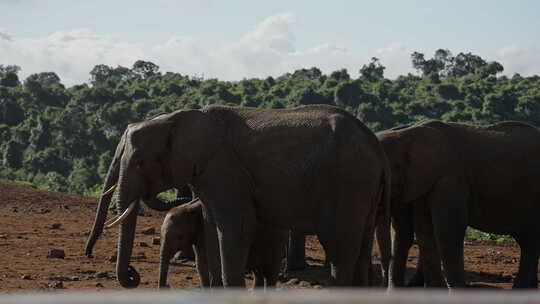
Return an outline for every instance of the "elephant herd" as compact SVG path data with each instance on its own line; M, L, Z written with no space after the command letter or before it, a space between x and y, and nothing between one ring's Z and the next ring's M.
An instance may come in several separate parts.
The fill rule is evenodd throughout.
M368 286L372 285L371 260L373 243L376 236L381 254L383 285L391 287L413 286L465 288L463 242L467 226L491 233L512 235L521 248L519 270L513 288L537 288L540 221L540 132L535 127L519 122L505 122L484 126L428 121L374 133L348 112L332 106L315 105L288 109L264 109L218 106L209 106L199 110L180 110L128 126L118 145L104 184L93 227L84 252L89 255L104 228L120 226L116 270L119 283L126 288L137 287L140 281L138 272L129 264L140 202L155 210L168 211L161 230L162 237L159 286L166 286L169 259L177 252L193 246L202 287L244 287L244 271L253 271L256 287L275 286L281 262L283 244L288 242L296 261L303 258L303 233L316 234L323 247L331 269L328 284L332 286ZM416 235L420 251L420 258L414 279L407 284L404 279L408 252ZM159 193L174 188L179 189L187 184L198 198L186 204L184 200L162 201L157 197ZM107 210L116 191L120 215L106 222Z

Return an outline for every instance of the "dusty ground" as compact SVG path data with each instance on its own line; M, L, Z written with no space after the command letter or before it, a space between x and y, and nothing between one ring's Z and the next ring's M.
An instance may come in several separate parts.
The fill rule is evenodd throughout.
M0 291L45 290L65 288L69 290L80 289L100 290L121 288L115 280L115 262L110 261L116 250L117 231L106 232L96 245L93 258L88 258L83 255L83 246L94 219L97 199L68 194L41 191L16 184L0 183ZM499 243L489 242L467 241L465 249L467 277L470 284L483 287L510 288L518 266L519 248L512 242ZM141 274L141 284L139 288L155 288L157 284L159 245L153 245L153 239L159 237L158 233L152 234L142 234L143 230L153 227L158 232L164 215L149 211L147 215L139 217L135 247L133 251L132 264ZM309 237L307 247L309 269L303 271L293 272L278 285L284 288L319 288L325 284L328 273L321 265L324 255L315 237ZM172 264L169 276L169 283L174 288L193 288L198 286L198 277L192 262L178 262ZM53 249L65 250L65 258L48 258L49 251ZM417 261L417 247L411 250L408 267L414 267ZM374 262L378 263L377 254Z

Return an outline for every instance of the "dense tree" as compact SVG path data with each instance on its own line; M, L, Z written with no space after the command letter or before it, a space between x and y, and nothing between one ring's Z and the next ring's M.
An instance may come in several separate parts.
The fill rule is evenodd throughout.
M420 73L403 75L391 80L384 77L385 66L375 57L361 66L359 78L351 78L347 70L343 69L324 74L316 67L301 69L276 77L244 79L240 81L223 81L168 72L161 74L157 65L147 61L137 61L131 68L96 65L90 72L90 82L66 88L54 72L33 73L22 82L18 79L19 67L11 65L0 65L0 153L3 166L0 170L0 179L28 181L47 189L83 193L97 189L103 180L119 139L128 124L165 112L170 112L180 108L197 109L209 104L237 105L270 108L283 108L311 104L333 104L353 113L375 131L427 119L438 119L482 124L509 119L518 120L540 125L540 76L525 77L516 73L513 77L499 76L504 67L497 62L489 62L472 53L459 53L455 57L449 50L438 49L430 59L417 51L411 55L412 66Z
M361 77L370 82L375 82L384 78L384 71L385 67L381 64L378 58L374 57L372 57L371 61L368 65L363 65L361 69L360 68L360 73Z
M147 78L153 76L157 74L159 70L159 66L153 63L148 61L138 60L133 64L132 71L135 74L140 76L144 78Z

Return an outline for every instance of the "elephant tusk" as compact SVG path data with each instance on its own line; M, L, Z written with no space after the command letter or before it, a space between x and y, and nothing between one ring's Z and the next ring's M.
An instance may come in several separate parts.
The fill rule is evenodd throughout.
M112 228L122 223L130 214L136 206L137 204L137 202L133 202L121 215L117 217L112 219L105 223L105 228L107 229Z
M105 196L112 193L116 189L117 185L116 183L115 185L111 186L108 190L103 193L102 196Z

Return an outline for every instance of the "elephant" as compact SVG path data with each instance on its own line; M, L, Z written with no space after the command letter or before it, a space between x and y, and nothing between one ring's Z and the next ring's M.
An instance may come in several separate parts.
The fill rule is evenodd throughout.
M190 187L186 185L177 190L176 198L180 200L184 200L187 199L191 202L193 200L194 196ZM180 259L195 260L195 254L191 246L189 246L178 252L174 257Z
M377 208L385 208L390 202L390 167L382 147L375 135L361 122L346 111L333 106L313 105L287 109L267 109L211 105L200 109L183 109L148 120L128 125L117 150L120 159L114 159L110 167L91 236L99 235L106 216L101 205L107 203L108 187L117 187L118 201L122 214L109 222L109 227L120 225L116 271L120 285L127 288L137 287L140 279L137 271L129 264L140 201L157 209L170 209L170 204L160 204L157 194L168 189L189 185L202 201L207 251L220 252L219 257L208 257L208 268L221 267L221 277L224 287L244 286L244 273L249 250L254 239L257 224L268 225L282 229L296 229L316 232L331 250L327 253L331 264L330 284L336 286L367 285ZM210 284L220 279L211 277Z
M210 287L209 272L207 262L208 255L218 255L218 252L207 252L205 247L203 214L202 213L202 204L198 198L190 203L173 208L167 214L161 227L160 267L159 280L158 284L161 289L167 287L167 277L170 259L176 252L194 248L197 269L202 287ZM285 232L267 227L259 226L256 233L257 237L250 249L247 265L247 269L253 271L254 277L254 287L275 287L278 278L284 246Z
M537 288L537 274L540 243L537 236L540 232L540 191L538 187L540 183L540 132L537 128L521 122L507 121L483 126L479 126L430 120L411 125L394 128L376 134L384 148L392 169L391 204L392 227L395 231L393 238L393 251L389 277L391 286L403 286L407 255L415 233L420 247L421 273L415 278L422 280L422 274L427 286L446 286L451 290L465 286L463 242L467 225L488 233L508 234L514 237L521 249L519 271L514 283L513 288ZM446 278L445 284L441 271L441 262Z

